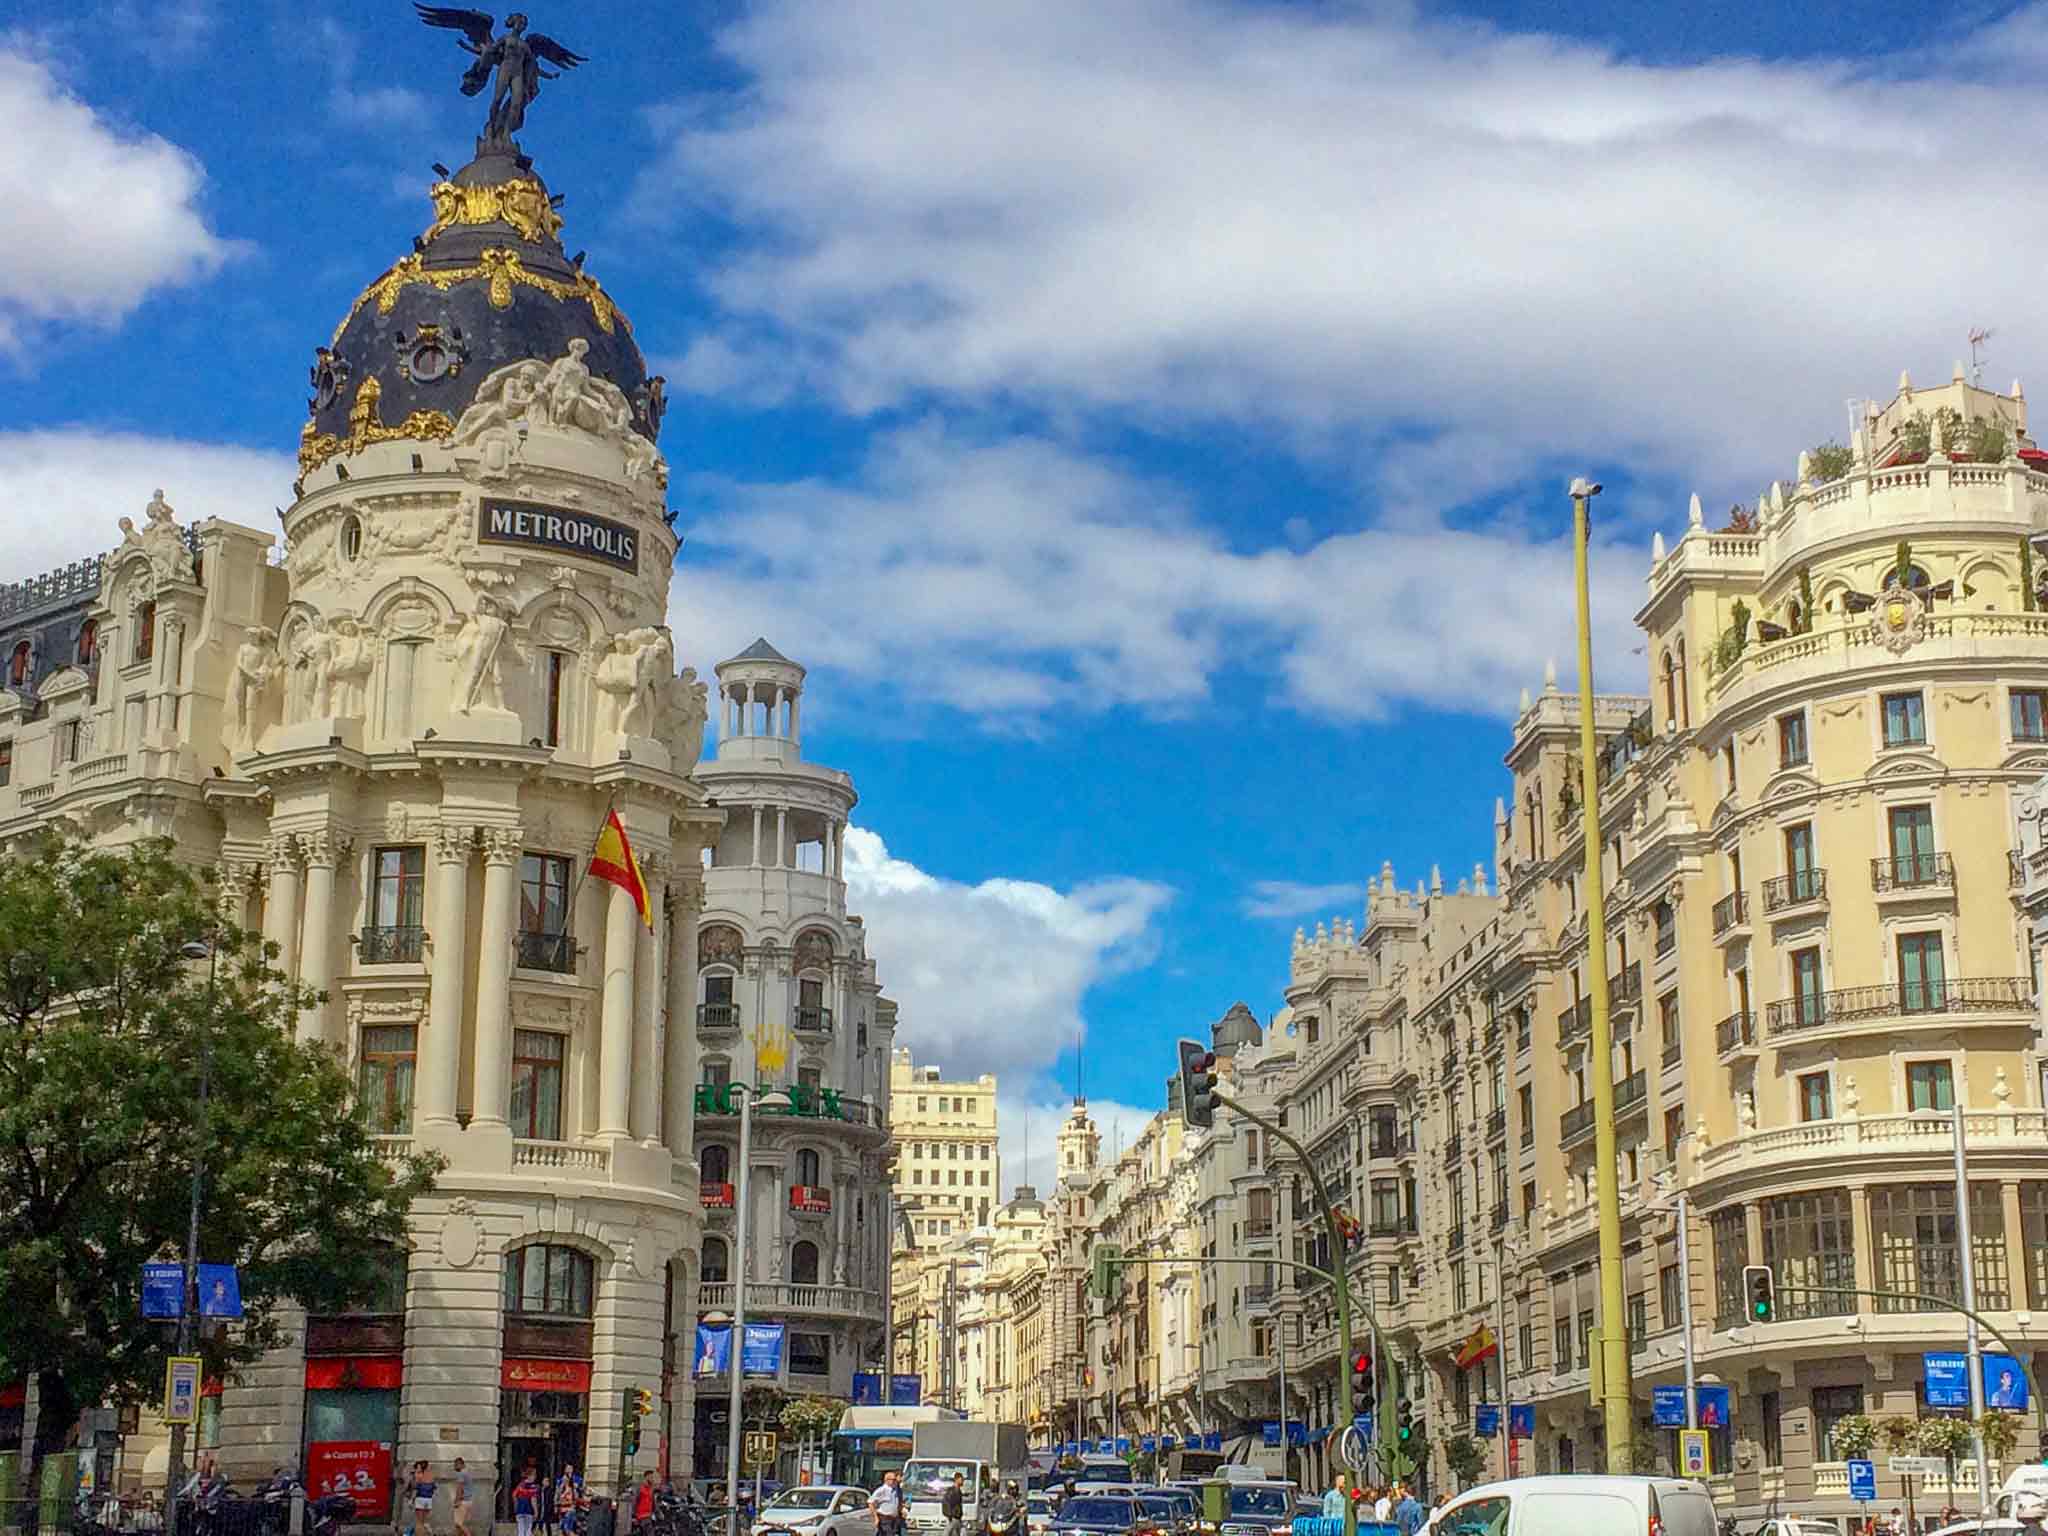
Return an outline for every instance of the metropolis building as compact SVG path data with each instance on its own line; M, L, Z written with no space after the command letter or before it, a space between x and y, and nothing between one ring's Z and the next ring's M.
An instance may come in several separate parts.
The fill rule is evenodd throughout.
M719 668L724 744L694 777L712 701L707 686L677 666L666 621L677 542L657 440L664 402L622 309L560 242L555 200L517 144L501 137L431 189L434 223L320 338L280 559L271 534L214 516L183 522L159 491L109 555L0 588L0 847L57 822L108 844L161 835L219 874L227 912L278 945L280 968L327 997L298 1027L343 1055L389 1148L439 1153L447 1169L411 1212L410 1253L393 1253L389 1294L359 1314L296 1319L288 1346L206 1393L199 1440L238 1482L299 1462L313 1483L347 1457L465 1459L506 1515L506 1472L573 1462L603 1489L664 1463L686 1477L699 1436L694 1386L675 1345L730 1279L731 1079L791 1088L795 1112L756 1127L756 1313L788 1321L787 1389L846 1392L853 1367L879 1348L886 1269L886 1065L893 1027L839 876L850 781L797 755L802 669L761 645ZM582 876L608 809L626 826L652 896L649 926L626 891ZM16 1440L35 1414L33 1383L0 1383L0 1438ZM626 1407L640 1389L659 1403L630 1455Z

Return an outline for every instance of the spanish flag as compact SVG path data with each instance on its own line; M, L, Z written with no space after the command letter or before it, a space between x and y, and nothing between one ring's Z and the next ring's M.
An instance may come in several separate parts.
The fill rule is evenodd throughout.
M1478 1363L1497 1353L1498 1343L1490 1327L1482 1323L1460 1346L1455 1357L1455 1363L1462 1370Z
M653 924L648 890L624 828L616 812L610 811L598 836L588 874L613 884L629 894L643 923L652 931Z

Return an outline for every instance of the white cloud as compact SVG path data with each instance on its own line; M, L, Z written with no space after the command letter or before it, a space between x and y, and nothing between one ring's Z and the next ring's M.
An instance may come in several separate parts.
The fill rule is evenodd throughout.
M1364 899L1364 885L1357 883L1309 884L1285 880L1261 880L1253 883L1240 905L1244 915L1254 918L1281 919L1324 913L1331 909L1355 906Z
M221 445L79 428L0 432L0 545L8 551L4 580L20 579L87 556L106 552L119 542L118 517L131 516L140 524L144 507L159 486L186 526L215 515L257 529L276 530L274 507L289 499L294 467L288 456Z
M900 1004L898 1044L910 1048L918 1062L961 1074L1034 1074L1085 1034L1084 1002L1089 989L1104 978L1150 960L1156 941L1153 922L1172 897L1167 887L1132 879L1094 880L1064 892L1036 882L994 878L972 885L937 877L890 855L881 837L865 828L847 829L844 863L850 908L863 917L884 990Z
M641 204L692 212L709 196L731 210L750 239L712 280L729 318L676 377L726 389L751 369L823 389L857 411L940 393L959 399L1127 408L1187 424L1215 415L1282 424L1357 452L1359 435L1426 471L1436 433L1488 451L1458 454L1434 489L1463 495L1536 457L1571 454L1661 469L1703 459L1747 494L1817 436L1843 431L1842 396L1885 387L1903 363L1944 376L1971 323L1999 323L1994 365L2048 353L2030 252L2048 237L2048 200L2028 195L2031 175L1968 174L1991 146L2048 137L2032 61L2048 51L2043 11L1861 68L1827 60L1645 64L1601 47L1387 6L1270 6L1202 0L989 0L948 10L943 26L917 1L762 0L721 37L750 84L716 112L693 100L660 119L671 145L641 186Z
M706 510L695 524L670 613L684 654L708 658L733 654L773 615L777 642L787 653L992 720L1030 725L1055 712L1135 704L1166 712L1199 704L1226 668L1279 674L1273 701L1334 718L1376 718L1402 702L1501 713L1539 676L1543 656L1571 654L1570 546L1507 524L1472 532L1398 519L1302 545L1234 548L1184 508L1178 491L1046 440L1019 437L978 443L921 425L877 438L869 460L852 484L694 482L686 501ZM1645 669L1629 655L1648 553L1617 548L1597 561L1596 611L1605 687L1641 688Z
M155 290L204 279L233 255L237 246L213 232L199 206L205 172L193 157L158 136L118 128L94 108L67 91L41 60L0 41L0 204L9 214L6 260L0 263L0 354L21 353L35 328L54 323L118 325Z
M1045 1083L1035 1083L1025 1092L998 1094L998 1139L1005 1200L1020 1183L1033 1186L1041 1198L1048 1198L1057 1181L1056 1146L1058 1131L1072 1113L1073 1099ZM1098 1130L1101 1161L1108 1164L1121 1149L1128 1149L1159 1110L1089 1096L1084 1107ZM1160 1077L1162 1088L1169 1063L1162 1052Z

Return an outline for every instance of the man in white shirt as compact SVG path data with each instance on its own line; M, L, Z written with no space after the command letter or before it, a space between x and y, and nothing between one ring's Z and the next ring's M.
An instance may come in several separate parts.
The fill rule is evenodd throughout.
M1374 1520L1381 1522L1390 1522L1392 1518L1393 1502L1390 1490L1382 1490L1374 1506Z
M867 1506L876 1516L876 1536L903 1536L903 1495L898 1472L891 1470L885 1474L882 1484L871 1493Z

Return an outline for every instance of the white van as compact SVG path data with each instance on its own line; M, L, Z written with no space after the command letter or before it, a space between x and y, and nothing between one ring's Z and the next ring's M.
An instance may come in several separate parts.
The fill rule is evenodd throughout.
M2031 1464L2018 1467L2009 1477L1992 1507L1992 1513L1997 1516L2009 1518L2014 1516L2016 1503L2023 1494L2048 1501L2048 1465Z
M1712 1498L1704 1483L1680 1478L1588 1475L1534 1476L1480 1485L1455 1498L1429 1523L1434 1536L1719 1536Z

